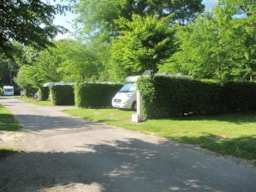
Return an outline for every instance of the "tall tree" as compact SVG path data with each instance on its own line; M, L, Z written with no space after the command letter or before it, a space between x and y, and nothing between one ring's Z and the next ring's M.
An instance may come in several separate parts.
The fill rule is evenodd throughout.
M138 15L133 15L132 21L123 18L118 20L118 24L122 30L120 32L120 36L113 40L112 50L112 59L114 66L112 67L116 70L118 75L122 77L122 78L130 74L138 73L139 74L146 70L150 70L157 71L157 65L159 65L175 51L175 46L173 42L174 31L169 27L169 18L163 18L159 20L156 16L152 16L142 17Z
M63 40L56 43L57 48L56 51L57 55L61 58L61 63L58 69L59 73L60 72L64 75L65 79L69 79L70 81L83 82L88 80L97 79L99 75L98 75L102 68L97 59L96 54L93 49L91 49L86 45L88 44L83 44L77 41L71 40Z

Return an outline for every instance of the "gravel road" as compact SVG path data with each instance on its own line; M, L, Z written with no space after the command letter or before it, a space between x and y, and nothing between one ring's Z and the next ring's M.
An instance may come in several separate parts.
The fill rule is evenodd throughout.
M192 145L180 144L150 135L129 131L99 123L89 122L76 117L70 116L60 111L65 107L44 107L31 104L9 97L1 97L0 104L11 110L23 127L22 131L16 133L0 132L0 145L5 146L15 147L19 152L0 160L0 192L7 192L130 192L167 192L171 191L188 192L256 192L256 167L247 162L233 158L220 156Z

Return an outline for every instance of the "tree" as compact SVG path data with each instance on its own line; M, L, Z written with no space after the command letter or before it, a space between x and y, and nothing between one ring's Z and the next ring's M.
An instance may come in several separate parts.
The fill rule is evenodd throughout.
M26 89L28 87L26 86L37 88L41 87L44 83L49 82L56 82L61 81L63 76L58 71L58 65L59 67L61 61L59 57L54 52L55 48L54 47L43 50L42 50L36 54L37 56L31 58L33 59L31 63L28 63L28 60L31 59L30 54L34 50L28 49L32 51L26 53L29 54L24 56L29 59L23 60L27 63L21 65L20 69L16 77L15 78L15 82L22 88Z
M32 85L35 89L41 87L44 83L49 82L70 81L79 82L83 82L87 80L94 80L98 78L98 75L101 70L101 66L99 65L96 57L93 51L86 45L74 40L62 40L55 42L55 47L49 47L36 53L36 51L30 48L26 48L30 52L24 52L27 53L20 62L21 67L15 81L21 88L27 88L23 86L28 86Z
M88 44L83 44L77 41L73 40L64 40L56 43L57 48L56 51L57 55L61 58L61 62L58 71L64 75L64 78L70 81L82 82L90 80L95 80L97 79L102 68L96 56L96 54L93 49L86 45Z
M124 18L131 21L134 14L144 17L149 15L153 16L157 16L160 18L168 16L173 14L174 16L170 18L170 22L178 22L184 24L189 22L193 20L196 16L196 15L204 10L204 5L201 4L202 0L184 0L180 1L174 0L117 0L105 0L97 1L85 0L81 0L77 5L77 11L80 15L78 21L84 24L85 32L95 33L97 31L101 33L104 31L108 31L109 34L114 36L118 34L118 26L115 25L115 20L120 18Z
M0 0L0 53L4 53L6 57L13 58L13 53L16 47L12 44L15 42L18 42L24 45L28 45L32 46L36 48L45 48L50 45L54 45L51 40L59 33L64 32L64 28L53 24L54 15L57 13L62 13L69 7L57 5L55 6L46 3L42 0Z
M255 69L255 30L252 26L251 23L255 17L255 12L252 11L254 1L250 0L220 0L213 12L202 15L196 19L195 23L184 27L180 27L177 34L180 44L179 51L170 58L169 63L165 64L160 70L164 70L184 72L199 78L209 78L218 79L222 81L233 80L239 80L252 79L252 73Z
M159 65L175 51L175 46L173 42L174 31L169 27L169 18L163 18L159 20L157 16L152 16L142 17L138 15L133 15L132 22L124 18L117 21L120 28L120 36L112 41L112 60L114 65L113 68L120 77L123 78L128 75L136 73L139 74L146 70L150 70L157 71L157 65Z

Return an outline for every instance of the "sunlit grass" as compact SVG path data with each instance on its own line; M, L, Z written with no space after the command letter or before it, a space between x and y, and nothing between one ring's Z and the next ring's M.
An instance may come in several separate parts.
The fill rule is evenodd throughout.
M0 104L0 130L11 131L16 131L20 129L22 127L19 124L15 119L12 113L8 110L2 106Z
M11 131L11 132L20 130L21 126L20 125L15 119L12 113L8 110L2 106L0 104L0 131ZM0 145L0 159L6 157L8 155L15 153L15 150L13 149L8 149Z
M40 101L33 98L27 97L18 97L16 98L26 102L31 103L42 106L53 106L53 103L50 101Z

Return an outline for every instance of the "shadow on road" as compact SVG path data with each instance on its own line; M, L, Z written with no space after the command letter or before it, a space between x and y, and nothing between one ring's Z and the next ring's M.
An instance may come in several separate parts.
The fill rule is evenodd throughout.
M256 172L250 172L242 166L234 171L233 164L228 161L223 160L222 164L216 161L217 158L202 159L202 157L190 156L193 150L191 147L175 150L175 146L171 147L168 141L158 144L146 142L136 139L130 139L126 141L121 141L117 140L114 145L105 144L77 146L77 152L70 152L66 153L60 152L45 153L41 152L22 152L14 154L2 160L0 164L0 191L33 191L50 190L55 191L53 187L63 187L67 191L74 191L75 187L79 185L80 192L83 187L89 191L112 192L140 192L145 191L149 192L180 191L248 191L253 191L256 187L256 183L251 181L256 177ZM251 176L241 180L237 175L242 175ZM90 148L89 152L83 150ZM94 187L94 191L89 188Z

